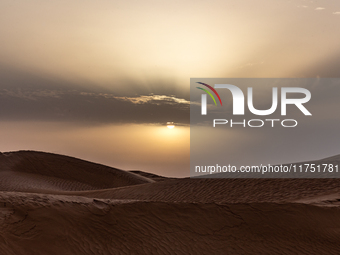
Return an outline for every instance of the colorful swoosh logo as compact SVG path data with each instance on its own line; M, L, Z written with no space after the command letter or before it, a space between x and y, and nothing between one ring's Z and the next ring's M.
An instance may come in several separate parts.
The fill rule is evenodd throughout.
M216 90L214 88L207 84L201 82L197 82L197 83L205 86L215 93L215 94L218 98L221 105L222 107L222 102L220 97ZM198 87L197 88L202 90L206 92L206 93L210 95L213 100L215 104L216 105L217 105L216 101L212 94L207 90L199 87Z

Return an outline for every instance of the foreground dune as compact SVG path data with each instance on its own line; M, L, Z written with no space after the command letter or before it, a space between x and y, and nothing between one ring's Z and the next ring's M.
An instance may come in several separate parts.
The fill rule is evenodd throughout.
M0 155L0 164L0 254L178 254L340 254L340 181L335 179L170 179L142 172L133 173L107 167L59 155L35 152L15 152ZM99 178L92 177L98 173Z

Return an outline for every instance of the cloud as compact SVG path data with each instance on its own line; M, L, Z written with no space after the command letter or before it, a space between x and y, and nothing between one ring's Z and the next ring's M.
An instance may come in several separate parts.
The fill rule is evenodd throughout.
M32 91L25 89L18 88L16 89L11 90L9 89L0 89L0 95L4 96L15 97L23 99L34 100L38 100L39 96L40 97L59 98L64 93L63 91L51 90L42 90Z
M320 11L320 10L324 10L326 8L322 7L319 7L315 8L315 10Z
M174 122L185 125L189 123L189 114L190 102L182 98L179 98L173 95L140 95L132 97L124 97L109 93L87 92L75 90L66 90L62 91L54 90L47 90L22 88L10 89L0 89L0 119L4 120L57 121L62 121L106 123L162 123L166 122L170 119Z
M334 15L340 15L340 12L333 12Z
M104 93L97 93L81 92L80 95L86 96L90 96L98 98L101 97L108 99L110 98L112 99L116 99L124 101L133 103L134 104L143 104L147 103L160 104L164 103L167 104L185 104L189 105L190 103L189 101L184 99L175 97L176 96L158 95L142 95L137 97L117 96L112 94Z
M102 93L97 93L81 92L80 95L87 96L91 96L97 98L102 97L108 99L115 99L127 102L130 102L134 104L147 104L147 103L159 105L162 104L182 104L189 105L190 103L191 102L182 98L178 98L174 96L160 95L143 95L136 97L118 96L112 95L114 94Z
M115 97L115 98L120 100L132 102L132 103L137 104L153 103L158 105L163 103L168 104L183 104L188 105L191 103L190 102L184 99L174 97L176 96L157 95L149 95L149 96L129 97Z

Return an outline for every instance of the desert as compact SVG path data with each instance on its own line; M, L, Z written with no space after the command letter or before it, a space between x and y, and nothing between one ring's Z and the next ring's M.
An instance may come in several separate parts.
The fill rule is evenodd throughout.
M30 255L35 254L340 254L340 219L340 192L338 179L210 179L168 178L140 171L125 171L66 156L34 151L19 151L0 154L0 225L0 246L1 254ZM339 161L340 157L336 155L331 161Z

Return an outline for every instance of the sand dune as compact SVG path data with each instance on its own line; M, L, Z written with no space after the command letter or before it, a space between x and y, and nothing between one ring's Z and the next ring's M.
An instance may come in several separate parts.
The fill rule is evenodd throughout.
M17 191L29 191L48 190L52 191L69 190L88 190L112 188L153 182L152 180L137 174L78 159L70 157L58 155L50 153L27 151L13 152L0 154L0 190Z
M29 254L102 254L340 254L340 180L334 179L172 179L137 171L133 173L111 168L64 156L34 152L16 152L1 154L0 162L0 254L24 255ZM332 162L339 160L339 157L332 157Z
M340 224L339 217L339 209L335 207L330 208L311 205L288 203L231 204L173 203L158 202L118 201L49 195L36 195L30 194L20 195L13 193L1 194L0 201L6 201L7 205L0 208L1 213L0 250L5 254L140 254L340 254L339 237Z
M205 203L247 203L270 202L282 202L293 201L305 198L317 196L324 194L340 193L340 181L337 179L191 179L170 180L149 184L112 189L93 191L87 191L76 193L68 193L71 194L76 194L89 197L98 198L128 199L148 201L194 202Z

